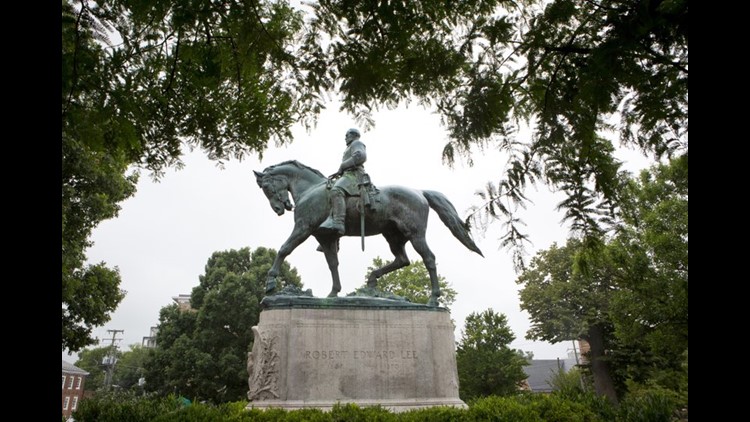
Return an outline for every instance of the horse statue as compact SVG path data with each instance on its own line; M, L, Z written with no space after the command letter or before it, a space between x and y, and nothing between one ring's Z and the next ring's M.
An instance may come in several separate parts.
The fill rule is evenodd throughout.
M393 262L372 271L368 276L367 287L375 288L378 277L411 264L405 252L405 242L410 241L415 250L420 254L430 276L431 294L428 306L437 306L441 294L436 270L435 257L427 245L425 238L429 209L435 210L442 221L459 241L469 249L483 256L480 250L473 241L451 202L442 193L428 190L419 190L398 186L386 186L379 189L372 207L364 207L357 196L346 198L345 236L368 236L382 234L387 241L395 258ZM341 289L338 267L338 242L340 235L317 229L330 214L331 208L328 190L329 180L320 172L294 160L290 160L266 168L262 173L254 171L258 184L270 202L270 206L279 216L296 208L294 217L295 223L291 234L281 247L267 276L266 293L272 293L276 288L276 280L284 260L298 246L312 235L316 238L325 257L331 273L333 284L328 297L336 297ZM291 194L294 204L290 201L289 194Z

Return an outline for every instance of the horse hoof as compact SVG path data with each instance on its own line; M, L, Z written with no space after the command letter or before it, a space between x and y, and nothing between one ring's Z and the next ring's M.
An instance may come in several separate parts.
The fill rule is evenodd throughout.
M276 289L277 283L275 279L270 279L268 280L267 280L265 292L266 294L270 294L271 293Z
M438 307L439 305L437 297L430 297L429 301L428 301L427 305L431 307Z
M338 296L338 292L336 291L331 291L328 295L327 297L336 297Z

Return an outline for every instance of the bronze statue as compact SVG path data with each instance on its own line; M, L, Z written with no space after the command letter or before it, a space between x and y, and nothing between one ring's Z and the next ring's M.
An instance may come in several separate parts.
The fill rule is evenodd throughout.
M340 235L344 235L345 231L345 195L355 196L360 194L360 188L363 184L363 180L367 177L363 165L366 160L366 149L364 144L360 139L360 132L356 129L352 128L346 132L345 139L347 147L343 155L342 162L337 172L330 176L329 179L334 179L338 178L330 190L331 210L331 215L321 224L320 229L334 232Z
M315 237L325 255L332 277L333 285L328 297L335 297L341 290L338 268L338 241L341 236L354 236L383 234L395 258L393 262L371 272L368 277L367 286L375 289L378 277L410 264L405 252L405 244L409 241L422 258L431 279L431 297L428 304L437 307L440 291L434 256L427 244L425 238L429 208L435 210L440 218L458 240L469 249L483 256L450 201L440 192L395 186L386 186L379 190L369 189L371 195L359 196L367 190L360 187L359 193L349 193L344 196L344 207L332 203L335 189L331 179L326 177L320 172L296 161L291 160L266 168L262 173L254 171L257 182L270 202L272 209L279 215L295 207L295 223L292 233L281 247L267 276L266 293L273 293L276 288L276 279L285 258L311 235ZM360 166L365 158L362 154L360 163L347 157L348 149L340 169L345 175L350 168ZM338 228L336 210L331 218L331 209L337 206L344 208L343 219L343 232ZM328 219L333 220L334 231L320 226ZM289 197L290 192L294 201L294 207ZM369 201L371 206L365 206L365 201ZM358 186L365 186L359 181Z

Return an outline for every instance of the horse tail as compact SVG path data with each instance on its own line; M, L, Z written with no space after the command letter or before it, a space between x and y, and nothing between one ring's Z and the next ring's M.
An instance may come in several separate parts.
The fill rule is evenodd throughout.
M448 200L446 196L439 192L435 191L423 190L423 195L427 200L431 208L435 210L441 220L450 230L453 235L465 246L472 251L476 252L482 257L484 256L471 238L467 227L460 218L453 204Z

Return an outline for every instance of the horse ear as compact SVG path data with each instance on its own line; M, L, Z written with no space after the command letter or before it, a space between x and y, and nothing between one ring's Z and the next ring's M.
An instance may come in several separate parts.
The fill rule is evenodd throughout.
M262 187L261 182L264 175L264 173L256 172L258 171L253 170L254 175L255 173L256 181L259 187Z

